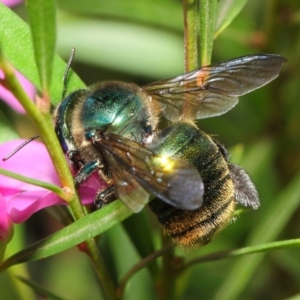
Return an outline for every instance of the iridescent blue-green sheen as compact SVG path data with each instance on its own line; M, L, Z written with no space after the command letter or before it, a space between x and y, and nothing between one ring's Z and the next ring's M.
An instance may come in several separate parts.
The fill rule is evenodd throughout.
M150 147L155 153L169 155L186 159L194 164L197 168L202 178L204 186L204 204L198 209L191 211L183 211L163 202L157 198L150 202L150 207L157 216L167 234L179 243L184 245L203 244L209 242L214 233L218 231L226 225L231 216L234 209L234 194L233 183L230 177L228 163L224 155L219 150L218 146L207 134L188 124L184 123L176 123L162 131L157 137Z
M114 82L108 82L104 83L98 84L90 88L90 92L88 96L84 101L81 108L80 120L85 131L91 130L102 130L106 133L115 133L132 139L138 142L142 142L143 138L152 130L149 127L149 122L150 114L143 100L144 94L138 92L137 86L130 84L117 84Z
M71 124L73 120L73 113L75 105L82 100L84 94L86 94L86 90L78 90L71 94L64 99L60 104L55 114L55 130L63 150L65 153L70 150L75 150L75 142L72 135L70 130Z

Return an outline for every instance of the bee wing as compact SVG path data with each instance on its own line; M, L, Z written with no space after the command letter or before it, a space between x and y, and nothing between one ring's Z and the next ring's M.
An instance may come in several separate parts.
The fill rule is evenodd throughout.
M250 92L266 84L278 76L282 65L287 60L279 55L261 54L241 57L204 67L182 75L165 80L154 82L142 87L148 94L161 105L162 111L166 118L172 121L177 121L183 119L200 119L214 116L222 114L226 112L236 105L238 101L238 97Z
M121 167L117 167L116 162L113 158L113 156L109 156L109 163L112 168L113 176L115 183L115 188L116 194L121 201L126 204L128 208L135 212L139 212L150 200L150 196L148 192L138 183L131 173Z
M159 198L165 202L177 208L185 210L193 210L198 208L202 205L204 189L201 177L197 169L191 163L184 159L162 156L155 154L145 147L135 142L118 135L108 133L105 137L94 140L94 146L102 150L111 169L118 197L131 209L136 212L142 209L149 199L151 194Z

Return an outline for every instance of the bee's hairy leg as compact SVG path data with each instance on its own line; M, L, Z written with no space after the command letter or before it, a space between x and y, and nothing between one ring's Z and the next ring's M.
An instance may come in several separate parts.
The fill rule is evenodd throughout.
M99 192L96 196L94 202L96 210L97 209L103 208L103 207L117 199L116 198L114 184L103 191Z
M82 166L82 167L77 174L74 180L76 186L77 186L83 182L89 177L90 177L93 172L100 168L100 162L98 161L92 161L88 163Z

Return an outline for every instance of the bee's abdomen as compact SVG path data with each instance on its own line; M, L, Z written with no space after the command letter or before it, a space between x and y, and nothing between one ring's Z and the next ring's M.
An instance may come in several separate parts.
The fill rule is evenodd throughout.
M220 230L227 224L231 217L234 210L234 190L233 183L230 177L228 165L225 159L212 139L206 134L187 124L179 123L171 132L176 133L179 138L177 141L177 151L172 155L187 159L193 163L198 169L204 184L204 205L195 211L186 211L174 208L174 207L163 202L157 198L150 203L150 207L157 217L164 229L166 234L170 235L177 243L184 245L192 245L208 243L214 234ZM164 147L158 148L161 153L165 149L170 148L167 141L165 141ZM169 131L168 136L172 136Z

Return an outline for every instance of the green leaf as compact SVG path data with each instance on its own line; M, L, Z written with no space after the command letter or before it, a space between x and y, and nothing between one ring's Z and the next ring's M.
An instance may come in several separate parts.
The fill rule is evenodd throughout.
M43 91L48 92L50 86L54 55L55 47L56 35L55 4L53 0L49 0L45 1L41 0L27 0L28 14L34 49L35 57L36 62Z
M215 28L217 8L217 0L201 0L200 3L200 47L201 51L200 55L201 57L201 64L202 66L210 64L211 60L212 51Z
M183 72L183 51L182 34L177 34L157 28L153 28L120 21L119 20L88 18L84 16L64 14L58 14L58 43L57 41L58 52L65 56L67 55L72 47L76 47L76 60L89 65L98 66L118 71L127 74L131 73L138 77L145 76L150 77L156 80L177 75Z
M284 249L289 249L300 248L300 239L290 239L292 240L287 240L272 242L260 245L246 247L234 250L227 251L223 251L209 254L192 260L186 263L185 268L185 269L189 267L194 264L207 262L239 256L251 254L256 253L265 252L273 250Z
M63 300L63 298L62 298L47 290L47 289L36 283L31 280L27 279L26 278L21 276L17 276L17 278L25 284L31 287L37 294L41 296L42 299L48 299L59 300Z
M28 25L6 6L0 3L0 18L1 22L0 41L0 46L4 54L11 64L40 90L41 88L38 72L34 59L34 52L32 44L32 37ZM55 55L52 76L50 94L52 102L54 104L60 102L63 88L62 79L65 71L66 63L59 57ZM72 73L68 82L68 92L85 87L84 83L80 79L76 74Z
M182 6L180 1L168 0L121 0L123 1L115 0L106 1L92 0L81 0L76 1L70 0L61 0L56 4L62 9L74 12L77 14L89 14L94 16L110 18L148 24L160 28L166 28L182 32L183 17L182 16ZM172 15L172 18L167 17ZM178 20L175 23L174 20Z
M216 24L215 32L214 37L215 38L230 25L230 24L243 8L247 2L247 0L219 0L217 13Z
M114 201L114 202L100 210L94 212L80 219L68 226L42 240L39 241L24 249L7 259L0 267L0 271L2 271L13 265L25 262L43 259L66 250L79 244L90 238L94 237L104 232L116 224L122 221L133 213L132 211L119 201Z
M42 181L37 180L33 178L27 177L17 173L11 172L7 170L0 168L0 174L4 175L8 177L13 178L20 181L47 189L47 190L51 191L61 197L63 196L62 190L60 187L50 183Z
M292 215L299 205L300 201L300 172L274 201L272 208L264 220L254 231L246 244L251 245L263 244L271 241L275 239L290 219ZM239 259L231 270L227 275L228 276L214 299L231 300L238 299L240 298L240 294L250 280L263 258L263 254L256 254L258 255L246 256ZM239 281L235 279L239 277Z

